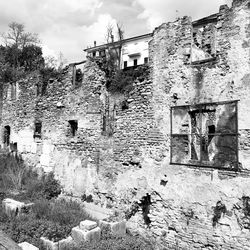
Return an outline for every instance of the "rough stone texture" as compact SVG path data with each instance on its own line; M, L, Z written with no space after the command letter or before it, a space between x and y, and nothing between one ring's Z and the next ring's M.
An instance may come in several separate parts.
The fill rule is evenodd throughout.
M97 227L97 223L93 221L87 220L83 220L85 221L81 221L79 226L81 230L89 230L93 229Z
M21 210L25 205L25 203L21 202L8 198L7 198L3 200L2 203L3 208L6 214L10 217L20 215L18 214L22 211Z
M48 239L44 237L42 237L40 238L43 246L46 250L58 250L58 242L55 242L51 241Z
M67 192L77 195L92 194L94 200L103 206L126 210L131 228L157 240L161 247L183 249L250 249L249 237L250 177L250 95L249 83L250 61L249 47L250 43L250 5L249 0L234 0L232 8L222 5L215 21L210 25L211 17L205 20L206 24L201 22L193 26L190 17L183 17L171 23L165 23L155 29L149 46L150 62L150 75L136 80L131 91L124 94L109 93L105 88L105 76L94 63L87 62L84 67L84 75L82 85L76 88L72 86L70 68L59 81L50 82L45 96L36 96L36 86L40 79L35 75L17 83L17 101L7 98L8 90L4 88L2 108L1 129L8 125L11 126L10 141L17 144L18 151L27 162L46 171L53 170ZM238 106L239 158L241 171L235 171L170 164L170 106L234 100L239 100ZM33 139L35 121L42 122L42 140ZM78 127L75 137L70 134L69 120L78 120ZM199 28L199 39L198 50L194 49L195 38L192 33ZM110 128L108 134L103 131L105 120ZM209 55L206 54L206 48L210 48Z
M124 221L113 222L101 221L103 220L99 221L99 228L100 226L101 230L105 230L104 229L109 231L114 235L124 236L126 233L126 223L125 219Z
M18 244L21 248L23 250L38 250L40 249L31 244L27 242L23 242Z
M70 249L73 245L73 238L70 236L65 239L63 239L57 242L54 242L44 237L42 237L40 238L42 243L43 249L50 250L59 250Z
M77 226L77 227L72 228L72 232L71 232L73 240L78 244L81 244L79 243L87 241L92 242L99 241L101 236L101 229L98 227L97 227L93 229L88 231L80 229L81 228Z

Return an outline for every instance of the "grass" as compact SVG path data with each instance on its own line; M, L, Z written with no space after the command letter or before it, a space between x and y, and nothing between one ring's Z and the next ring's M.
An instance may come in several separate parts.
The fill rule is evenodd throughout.
M74 201L56 200L51 200L41 199L36 202L29 213L25 214L21 214L20 216L12 218L8 218L0 208L0 228L14 240L14 241L19 242L27 241L32 244L38 247L40 246L40 237L44 236L51 240L56 241L63 239L69 236L72 228L78 225L80 221L88 219L93 220L84 210L78 203Z

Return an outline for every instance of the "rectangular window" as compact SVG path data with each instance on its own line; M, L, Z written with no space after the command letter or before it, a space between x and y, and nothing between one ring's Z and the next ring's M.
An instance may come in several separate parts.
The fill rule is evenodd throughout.
M124 68L127 68L127 61L124 61Z
M148 57L145 57L144 60L144 64L147 64L148 62Z
M10 138L11 130L10 125L9 127L8 125L4 127L4 144L7 146L11 145L10 144Z
M137 66L137 59L134 59L134 66Z
M96 57L96 52L95 51L92 53L93 57Z
M238 132L237 109L237 101L230 101L226 102L209 103L171 107L171 164L195 165L196 166L212 167L233 170L238 170Z
M11 83L11 100L15 100L16 98L16 83L12 82L14 83Z
M101 57L105 57L105 53L106 55L105 50L101 50L99 53Z
M78 121L76 120L70 120L68 121L70 126L70 130L71 136L75 137L73 136L75 136L78 129Z
M35 125L34 138L41 139L42 133L42 123L40 122L36 122Z

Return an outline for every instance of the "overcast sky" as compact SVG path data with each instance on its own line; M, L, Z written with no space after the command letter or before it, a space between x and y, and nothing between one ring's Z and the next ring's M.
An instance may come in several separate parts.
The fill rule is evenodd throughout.
M61 50L69 63L79 61L84 58L84 54L83 49L93 44L94 39L99 45L105 41L105 32L106 28L109 23L113 24L117 21L123 24L126 38L147 33L152 32L154 28L164 22L173 21L176 17L180 17L184 15L192 16L193 20L218 12L220 5L226 4L231 5L231 0L128 0L0 0L0 33L6 31L8 24L13 21L23 23L26 27L27 31L38 33L42 43L44 54L58 55Z

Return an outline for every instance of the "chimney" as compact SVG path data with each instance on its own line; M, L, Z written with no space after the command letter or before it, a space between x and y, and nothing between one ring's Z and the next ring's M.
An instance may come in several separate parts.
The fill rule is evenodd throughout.
M113 44L114 40L114 35L111 35L111 41Z
M94 47L96 47L96 41L94 41Z

